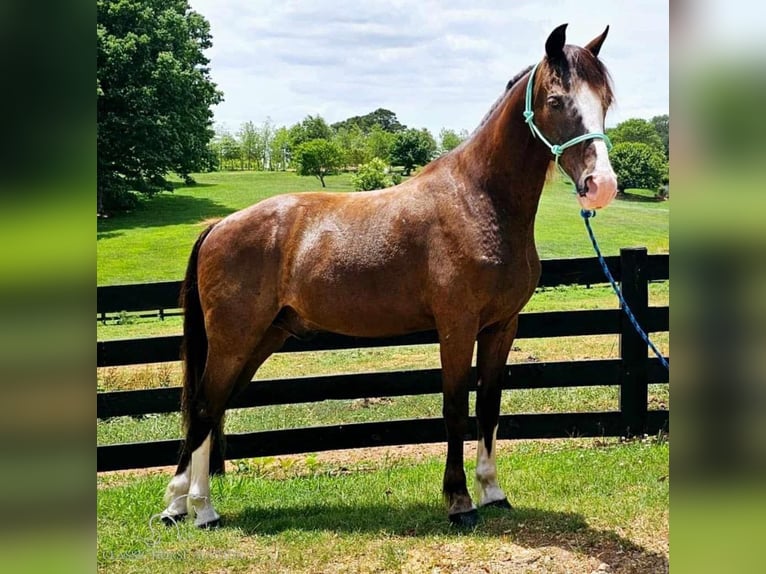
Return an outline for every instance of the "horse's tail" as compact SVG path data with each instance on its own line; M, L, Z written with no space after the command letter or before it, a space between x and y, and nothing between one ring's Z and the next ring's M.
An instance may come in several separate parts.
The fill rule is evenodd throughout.
M184 312L181 356L183 363L184 378L181 403L183 420L186 435L177 473L182 472L186 469L193 451L200 446L209 432L212 432L211 459L211 473L223 473L223 419L219 419L212 429L209 420L203 419L201 414L195 406L199 397L200 389L207 358L208 342L198 288L198 256L200 248L215 224L210 224L199 236L192 249L181 290L179 303Z

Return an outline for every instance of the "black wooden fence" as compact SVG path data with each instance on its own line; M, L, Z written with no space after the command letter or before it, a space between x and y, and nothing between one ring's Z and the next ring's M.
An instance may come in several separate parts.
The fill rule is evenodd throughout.
M668 429L668 410L648 410L648 384L668 383L668 374L657 358L648 358L647 347L620 309L522 313L517 338L536 338L613 334L620 335L620 358L510 365L505 389L519 389L618 385L620 389L620 411L599 412L501 415L498 439L616 436L651 434ZM226 459L233 459L362 447L439 442L446 440L442 418L428 418L265 431L227 435ZM424 370L319 376L253 382L230 406L236 408L333 400L441 393L440 370ZM619 257L607 257L607 262L636 318L648 333L669 331L669 307L648 307L648 283L669 278L669 255L648 255L644 248L622 249ZM178 309L179 281L159 283L98 287L97 313L101 319L115 313ZM179 355L180 335L97 342L97 367L176 361ZM98 419L179 411L181 387L154 389L97 393L97 415ZM170 440L97 446L97 471L129 469L175 464L182 441ZM436 332L423 332L395 338L363 339L322 333L310 341L288 340L281 352L292 352L437 343ZM539 287L576 284L585 285L605 283L603 272L596 258L545 260ZM475 425L471 423L465 441L476 439Z

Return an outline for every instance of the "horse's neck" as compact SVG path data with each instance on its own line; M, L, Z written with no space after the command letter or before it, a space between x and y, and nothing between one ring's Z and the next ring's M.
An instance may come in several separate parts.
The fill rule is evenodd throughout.
M473 136L459 152L464 156L461 162L477 190L490 196L508 217L533 224L551 156L533 138L530 130L523 120L523 90L516 86L485 124Z

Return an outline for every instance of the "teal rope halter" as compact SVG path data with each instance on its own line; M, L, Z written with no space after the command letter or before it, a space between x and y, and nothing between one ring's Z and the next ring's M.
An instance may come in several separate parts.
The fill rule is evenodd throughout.
M570 176L563 169L559 163L559 158L566 149L590 139L602 139L607 146L607 150L611 150L612 144L606 133L594 132L587 133L575 137L562 144L551 144L534 123L534 112L532 108L532 97L535 73L539 63L534 66L530 72L526 90L525 109L523 113L524 121L528 124L533 135L538 138L548 147L555 158L556 166L563 175L572 181Z

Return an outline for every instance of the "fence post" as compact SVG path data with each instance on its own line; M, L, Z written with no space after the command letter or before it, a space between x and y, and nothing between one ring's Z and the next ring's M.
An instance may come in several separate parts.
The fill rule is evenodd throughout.
M626 314L621 313L620 338L621 375L620 380L620 408L627 437L643 434L646 424L648 405L648 346L636 331ZM646 323L648 310L647 249L642 248L624 248L620 250L621 286L623 296L639 324L643 327Z

